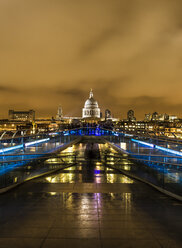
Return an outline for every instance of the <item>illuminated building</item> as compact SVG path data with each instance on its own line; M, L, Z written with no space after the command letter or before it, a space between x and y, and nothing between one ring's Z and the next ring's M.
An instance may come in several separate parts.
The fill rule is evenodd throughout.
M84 107L82 110L82 118L87 118L91 119L100 118L100 109L98 105L98 103L93 97L93 93L91 89L89 99L86 100Z
M152 119L150 120L155 121L168 121L169 119L169 115L165 113L166 114L159 114L156 112L155 111L152 115Z
M173 122L178 120L178 117L173 115L170 115L169 118L169 122Z
M108 109L106 109L105 112L105 120L112 119L111 111Z
M34 110L24 111L19 111L9 110L9 119L12 120L28 121L32 121L35 120L35 112Z
M48 127L49 127L49 130L53 130L51 131L56 130L60 127L59 126L56 122L55 120L52 120Z
M157 121L159 118L159 114L156 112L155 111L152 115L152 121Z
M159 114L156 112L152 113L154 114L145 114L145 116L144 121L149 122L151 121L156 122L164 122L162 121L170 122L174 122L179 120L179 118L177 116L171 115L165 113L163 114Z
M61 120L63 116L63 113L61 105L58 107L57 115L56 116L56 120Z
M149 113L147 114L145 114L145 116L144 121L148 122L151 121L152 117L153 116Z
M6 119L4 120L0 120L0 131L3 131L8 130L6 131L11 130L16 130L17 128L17 123L12 121L10 121Z
M127 119L130 121L136 121L136 119L134 115L134 111L133 110L129 110L127 113Z

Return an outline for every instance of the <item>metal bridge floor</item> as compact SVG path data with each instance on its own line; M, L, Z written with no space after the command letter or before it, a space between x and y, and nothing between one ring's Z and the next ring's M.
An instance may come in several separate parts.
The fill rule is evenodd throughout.
M36 193L51 191L52 192L63 192L68 193L66 192L73 193L132 193L134 190L135 192L136 185L134 184L128 185L130 184L124 183L114 183L110 184L106 183L61 183L56 183L44 185L40 184L42 183L38 183L33 187L31 188L31 192ZM140 192L143 185L141 185L139 186L141 187L137 186L137 189L138 191L140 187Z
M80 170L74 170L74 178L68 173L60 172L55 175L40 178L29 182L5 194L0 196L0 248L50 248L58 247L63 248L126 248L178 248L182 246L181 230L182 224L182 204L156 191L152 188L144 184L131 179L115 172L106 172L93 180L100 180L100 183L92 182L84 183L85 177L80 176ZM66 179L68 182L63 183Z

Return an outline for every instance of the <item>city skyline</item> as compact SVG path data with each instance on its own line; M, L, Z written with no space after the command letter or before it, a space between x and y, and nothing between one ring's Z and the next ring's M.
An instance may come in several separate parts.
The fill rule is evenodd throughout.
M39 118L48 118L55 117L56 115L57 107L58 109L60 105L63 111L63 116L68 117L80 117L81 119L82 113L82 109L76 111L77 114L78 112L78 115L74 115L68 114L68 112L65 113L64 110L64 105L63 107L60 103L59 105L55 106L52 113L51 111L49 115L47 110L46 113L47 114L41 115L41 113L35 109L34 109L36 113L36 117ZM144 119L146 114L151 114L151 115L156 112L156 113L161 114L166 114L174 116L172 115L174 115L180 118L182 117L179 115L175 115L174 113L160 112L156 109L155 110L146 112L142 115L144 116L140 115L142 116L136 119L141 120L143 120ZM113 117L121 119L127 119L127 114L130 109L126 109L126 112L120 113L122 114L115 115L111 105L111 110L110 108ZM22 108L17 108L17 109L12 107L11 109L13 109L17 111L28 111L34 108L28 108L30 109L21 107ZM105 109L106 110L108 109L106 108L104 109L101 105L101 113L104 118ZM133 110L136 117L138 117L139 116L137 112L135 110L135 105L133 105L133 107L132 112ZM8 108L8 110L3 117L5 119L6 119L10 110L10 108ZM83 107L84 103L83 104L81 108ZM1 118L2 118L2 114L0 117ZM74 107L76 107L75 105ZM88 95L88 92L87 93ZM86 98L85 99L86 101Z
M116 117L110 109L103 109L102 107L102 112L99 110L101 110L98 103L97 99L94 97L94 93L92 89L91 87L88 99L86 99L85 103L82 109L81 111L80 109L81 115L75 116L64 114L64 112L61 104L59 104L56 115L55 117L55 113L51 116L44 117L40 116L37 115L36 118L46 118L50 119L51 118L56 119L69 118L67 117L74 118L78 118L83 119L88 117L105 119L107 114L109 114L110 118L115 118L119 120L125 120L127 119L131 121L136 121L136 112L132 109L127 110L127 112L122 116ZM157 119L161 120L168 120L169 116L174 119L181 119L180 116L175 115L173 114L165 113L161 113L157 111L153 111L155 112L148 112L144 114L143 118L139 119L137 119L138 120L140 121L145 120L149 121L150 118L153 119L159 118ZM9 110L9 118L11 119L10 117L13 113L14 111L18 113L24 113L22 114L34 111L34 120L35 118L35 114L36 110L29 110L18 109L14 110ZM151 117L154 116L156 117Z
M137 119L142 119L145 113L154 112L167 113L181 117L182 103L181 99L182 81L181 65L182 49L182 33L181 29L182 19L181 15L182 5L181 0L161 0L149 2L144 0L129 1L86 1L80 0L76 2L72 0L68 1L28 0L11 0L7 1L0 1L0 31L1 35L0 46L0 118L6 118L9 109L35 109L38 116L45 117L55 115L58 104L63 106L64 114L68 116L81 116L81 110L91 87L93 90L102 112L106 109L111 109L115 117L124 118L128 109L134 109Z

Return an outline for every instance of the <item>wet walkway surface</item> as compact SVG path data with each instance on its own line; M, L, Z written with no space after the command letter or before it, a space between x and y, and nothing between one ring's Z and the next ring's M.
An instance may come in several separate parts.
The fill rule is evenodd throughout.
M171 248L182 247L182 239L181 235L182 225L182 203L172 199L162 194L148 186L123 175L117 171L104 167L100 162L99 157L91 161L82 160L78 165L71 167L57 173L28 182L3 195L0 195L0 248L12 247L14 248L35 247L44 248L48 247L75 248L117 248L121 247L125 248L134 247L140 248L144 247L151 248ZM79 146L75 148L80 151L80 158L83 157L85 146Z

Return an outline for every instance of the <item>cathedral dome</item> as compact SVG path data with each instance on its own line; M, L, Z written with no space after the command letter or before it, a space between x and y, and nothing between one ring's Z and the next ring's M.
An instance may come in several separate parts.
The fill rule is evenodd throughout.
M100 110L98 104L98 103L93 97L93 93L91 89L89 99L86 100L82 113L82 117L85 118L100 118Z
M88 99L87 99L85 103L84 108L98 108L98 102L92 97Z

